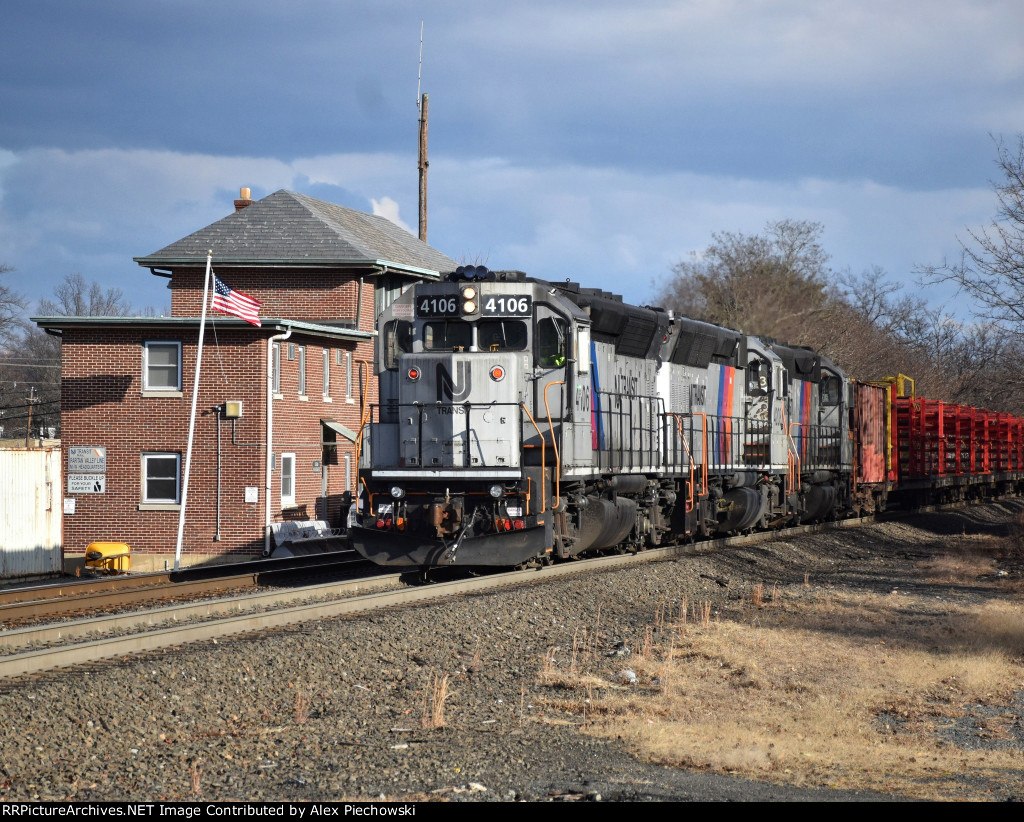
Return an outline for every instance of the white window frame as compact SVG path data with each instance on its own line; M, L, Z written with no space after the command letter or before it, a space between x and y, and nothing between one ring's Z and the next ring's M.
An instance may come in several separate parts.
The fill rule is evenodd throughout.
M346 380L346 400L350 402L353 400L353 395L352 391L353 387L352 356L352 351L346 351L345 354Z
M158 393L181 393L182 389L182 342L177 340L146 340L143 344L143 366L142 371L143 391ZM174 346L177 354L176 371L176 384L172 386L154 386L150 384L150 346Z
M306 354L306 346L301 344L298 348L298 392L300 396L307 396Z
M281 503L282 507L293 507L296 501L295 484L296 479L295 460L296 456L294 452L286 452L281 454L280 487L281 485ZM290 493L286 495L286 483L290 488Z
M274 342L272 345L272 394L281 394L281 342Z
M322 353L323 367L323 397L328 398L330 397L330 351L328 348L324 348Z
M141 487L140 491L141 503L145 505L180 505L181 497L181 452L143 452L141 456ZM149 470L149 461L156 459L169 459L174 458L175 464L175 489L173 498L159 497L149 497L148 492L148 484L151 477ZM167 477L152 477L156 479L167 479Z

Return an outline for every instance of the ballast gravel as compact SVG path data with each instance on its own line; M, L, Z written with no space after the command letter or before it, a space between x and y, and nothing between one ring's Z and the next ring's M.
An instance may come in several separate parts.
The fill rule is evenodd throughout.
M691 556L610 572L576 576L437 603L332 620L96 664L0 684L0 800L164 801L539 800L613 801L634 800L836 800L892 798L847 791L787 788L739 779L720 773L688 772L639 762L621 743L589 737L579 729L580 716L553 709L537 676L547 652L567 653L582 631L599 630L600 647L611 659L643 633L662 604L735 599L757 582L799 585L805 577L887 591L895 584L912 585L911 563L938 550L951 535L1004 528L1023 507L1014 501L905 520L784 539L768 537L756 545L713 552L694 546ZM431 712L428 698L446 686L443 726L423 727ZM612 662L609 671L628 670L628 659Z

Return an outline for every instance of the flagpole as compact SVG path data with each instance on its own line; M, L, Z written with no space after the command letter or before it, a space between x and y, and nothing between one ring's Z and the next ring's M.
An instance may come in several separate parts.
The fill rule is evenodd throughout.
M207 302L212 264L212 249L208 253L204 284L202 308L194 379L191 411L179 517L175 555L174 570L178 571L180 567L180 560L182 549L188 490L198 395L207 308Z

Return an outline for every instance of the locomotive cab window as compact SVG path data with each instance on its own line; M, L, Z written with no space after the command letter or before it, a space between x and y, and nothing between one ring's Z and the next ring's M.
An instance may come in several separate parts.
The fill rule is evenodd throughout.
M400 353L407 353L412 351L412 325L409 321L395 320L386 324L383 334L384 338L384 363L385 369L390 370L397 368Z
M823 372L820 387L820 402L822 406L834 407L839 405L840 401L840 378L836 375Z
M482 320L476 323L478 348L482 351L521 351L526 349L528 336L526 323L519 320Z
M755 360L748 365L747 370L747 394L750 396L767 396L771 389L771 368L769 363L759 360Z
M424 323L423 345L425 350L438 351L465 351L472 345L472 325L461 321L436 321Z
M561 318L549 315L538 320L537 327L537 353L539 365L547 367L555 368L564 366L566 359L567 322Z

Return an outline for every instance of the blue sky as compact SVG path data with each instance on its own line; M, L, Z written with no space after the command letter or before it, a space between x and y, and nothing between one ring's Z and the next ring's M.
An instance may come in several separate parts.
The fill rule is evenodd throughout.
M165 282L132 262L226 215L244 185L258 198L283 187L391 218L416 232L417 73L420 21L424 23L423 90L430 95L429 243L454 258L559 279L567 277L649 303L672 264L707 246L714 231L760 232L767 221L788 218L821 222L834 269L860 271L876 264L913 287L913 267L954 255L966 228L987 222L995 213L993 135L1013 140L1024 128L1024 5L1017 0L790 1L742 0L504 2L295 0L288 4L263 0L92 0L88 3L35 0L6 8L0 35L0 261L16 267L5 282L35 301L71 272L122 290L135 306L168 305ZM950 301L949 293L933 292L933 302Z

